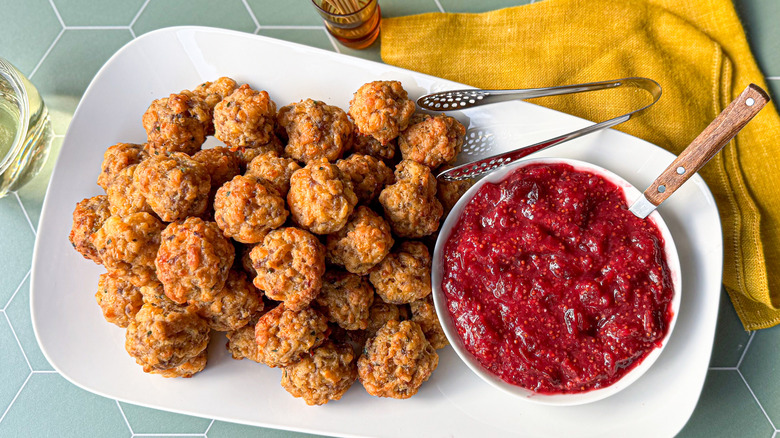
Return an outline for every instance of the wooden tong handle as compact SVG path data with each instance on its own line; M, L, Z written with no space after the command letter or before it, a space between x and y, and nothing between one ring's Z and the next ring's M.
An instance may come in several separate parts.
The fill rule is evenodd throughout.
M648 201L657 206L670 196L695 173L699 170L733 138L770 100L768 95L761 87L751 83L743 92L720 113L661 174L644 193Z

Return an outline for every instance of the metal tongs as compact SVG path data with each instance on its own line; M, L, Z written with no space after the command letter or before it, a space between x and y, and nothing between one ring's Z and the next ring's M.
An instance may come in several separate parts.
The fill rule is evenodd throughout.
M639 88L646 91L652 95L653 101L645 106L617 117L556 137L537 143L520 147L508 152L494 155L480 160L457 166L439 173L436 177L446 180L461 180L476 177L516 161L531 154L559 144L627 121L656 103L661 96L662 90L659 84L651 79L640 77L630 77L621 79L554 87L510 90L489 90L469 89L453 90L429 94L421 97L417 101L417 105L424 109L435 111L460 110L482 105L512 100L521 100L547 96L570 94L623 87Z

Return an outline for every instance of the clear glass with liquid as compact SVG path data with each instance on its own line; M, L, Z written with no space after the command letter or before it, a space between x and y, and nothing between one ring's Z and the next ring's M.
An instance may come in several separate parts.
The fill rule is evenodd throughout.
M12 65L4 59L0 57L0 197L19 188L35 176L40 170L47 158L53 134L47 109L36 88Z

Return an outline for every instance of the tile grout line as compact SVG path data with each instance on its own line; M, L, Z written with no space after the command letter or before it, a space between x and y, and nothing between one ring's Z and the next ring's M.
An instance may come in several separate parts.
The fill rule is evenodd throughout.
M775 81L780 80L780 76L768 76L764 79L770 80L774 80Z
M737 370L737 367L709 367L708 370L713 371L733 371Z
M736 366L737 370L740 367L743 361L755 335L756 331L753 331L750 336L748 341Z
M213 425L215 421L214 418L213 420L212 418L210 423L204 432L204 434L206 437L208 433Z
M280 30L310 30L321 29L325 26L317 25L265 25L259 26L258 27L263 29Z
M128 27L130 27L132 32L132 27L143 12L147 6L149 4L150 0L145 0L145 1L141 6L129 24Z
M29 79L32 79L39 68L48 56L56 44L65 32L64 24L60 31L42 57L33 69L29 75Z
M24 283L27 280L31 273L31 269L30 269L23 278L12 295L11 296L0 311L4 312L13 300Z
M130 433L131 433L131 437L135 435L129 422L118 400L114 400L116 404L116 405L120 412Z
M33 369L32 374L58 374L59 376L59 372L55 370L34 370Z
M777 430L774 424L761 403L756 396L754 392L742 374L740 370L737 370L738 375L739 375L743 382L746 386L753 398L765 416L771 426L775 430Z
M434 2L439 10L440 12L444 13L445 11L443 7L440 2L440 0L434 0Z
M126 30L130 29L130 26L66 26L65 29L70 30Z
M250 16L256 27L255 28L255 32L259 31L260 25L254 13L251 9L247 2L247 0L241 0L243 4Z
M28 358L26 353L24 350L13 326L10 319L5 311L2 311L3 315L4 315L6 320L17 343L24 359L27 364L31 374L32 374L33 369Z
M30 373L25 380L11 401L8 406L0 417L0 423L3 423L2 422L20 394L32 376L32 373Z
M62 27L65 28L66 26L58 10L58 9L54 3L53 0L49 0L49 3L55 14Z
M13 192L13 193L17 200L22 210L27 221L29 226L30 226L34 236L37 236L37 231L34 226L17 192Z
M201 433L202 434L196 434L186 433L182 434L178 433L135 433L131 435L134 437L184 437L206 437L206 435Z
M331 43L331 44L336 52L337 53L341 54L341 52L338 44L335 39L327 30L324 25L320 27L327 37Z

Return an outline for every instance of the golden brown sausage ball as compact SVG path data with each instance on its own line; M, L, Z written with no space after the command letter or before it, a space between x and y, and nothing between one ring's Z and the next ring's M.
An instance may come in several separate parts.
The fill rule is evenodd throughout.
M290 179L293 173L301 168L299 164L294 160L286 157L281 157L276 151L269 151L259 155L252 160L247 167L245 176L262 180L266 182L278 191L281 196L286 198L290 185Z
M380 397L388 397L400 399L410 398L417 393L420 387L431 375L438 365L438 356L435 350L426 339L419 325L412 321L390 321L379 330L374 337L368 340L364 352L358 360L358 369L359 379L369 394Z
M327 318L315 310L309 307L296 311L288 308L283 304L264 314L258 321L255 327L255 336L258 349L258 358L264 363L272 367L281 367L294 363L306 354L313 348L318 346L326 340L328 333Z
M152 369L149 373L160 375L166 378L190 378L195 374L205 369L208 357L208 350L204 349L201 353L182 364L176 367L163 370Z
M357 198L353 190L351 181L343 175L337 166L328 162L324 159L312 161L303 168L293 173L290 184L290 189L287 199L293 220L302 227L316 234L329 234L337 231L344 227L357 202Z
M158 279L163 283L166 296L179 304L195 300L210 300L223 288L227 279L228 272L234 261L234 247L223 235L216 223L208 222L196 217L190 217L183 221L170 223L161 234L161 242L155 261Z
M140 287L146 280L153 277L155 266L154 262L160 243L161 233L165 225L149 213L142 212L130 214L126 216L112 216L107 219L102 226L94 235L93 243L105 266L110 271L119 271L125 275L132 275L132 279L138 279Z
M238 175L217 190L214 205L214 216L217 224L226 236L230 237L241 243L257 243L263 240L268 231L283 225L289 214L285 207L285 201L274 188L269 187L267 183L243 176Z
M130 214L139 212L154 213L152 209L141 192L133 183L133 177L138 167L137 163L126 167L113 176L106 190L109 203L109 208L112 215L125 216Z
M356 127L353 133L353 137L350 149L348 149L354 153L372 156L377 159L385 161L392 161L396 154L396 140L394 139L389 141L384 145L380 142L370 135L361 134Z
M96 300L102 311L104 318L109 322L123 328L127 327L143 304L143 298L139 287L135 286L127 279L124 276L114 272L103 273L99 278L98 289L95 295Z
M239 160L242 173L246 172L248 166L254 158L267 152L275 152L281 156L283 155L284 147L281 142L276 136L272 136L271 142L255 147L243 147L235 149L234 153Z
M264 291L265 295L271 299L284 302L286 307L292 310L300 310L308 306L320 291L322 283L322 276L325 272L324 247L314 235L298 228L289 227L270 231L264 238L262 243L258 244L251 250L250 257L254 268L257 273L254 283L256 287Z
M120 171L131 165L140 163L146 156L144 149L144 145L125 143L118 143L108 148L104 154L104 158L101 167L101 172L96 183L106 190L113 179Z
M368 325L369 309L374 299L374 290L368 280L357 275L341 271L327 271L323 277L322 290L315 300L317 308L331 321L348 330L358 330L365 329Z
M401 306L383 301L381 297L377 295L374 299L372 304L369 309L369 323L365 331L368 336L371 337L383 326L389 321L393 320L398 321L402 321L406 319L406 312L401 309L405 306Z
M281 384L290 394L297 398L302 398L309 405L322 405L332 400L339 400L357 379L357 369L355 361L355 355L351 347L344 345L338 345L328 341L297 362L283 368Z
M343 110L335 106L328 105L323 102L307 99L300 102L281 107L277 118L280 128L284 129L288 138L285 154L290 157L306 163L322 158L332 161L338 160L351 141L353 126Z
M98 264L102 264L102 261L94 245L94 235L102 226L111 214L109 208L108 196L102 195L89 198L85 198L77 204L73 212L73 222L71 231L69 235L69 239L72 245L83 257L91 260Z
M211 184L209 173L205 166L184 153L174 152L167 156L162 155L150 157L139 164L133 175L133 185L139 190L153 210L163 221L170 222L183 219L189 216L197 216L202 214L206 211Z
M226 333L228 340L226 347L231 354L232 358L236 360L241 360L246 358L255 362L262 363L261 359L258 355L258 350L255 338L255 324L250 323L238 329L230 331Z
M457 202L468 190L474 183L472 179L464 180L449 181L442 179L437 179L437 191L436 195L443 207L444 216L448 215ZM440 171L444 171L452 167L449 166L444 166L438 170Z
M416 123L410 124L408 128L401 133L398 139L398 145L404 159L412 160L426 165L434 169L444 164L453 162L462 148L465 134L465 127L457 120L443 114L433 116L425 115Z
M272 140L276 114L276 105L270 98L267 92L254 90L249 85L244 84L216 105L213 114L215 136L222 141L232 149L251 147L257 147L268 143Z
M437 182L430 169L426 166L411 160L404 160L397 165L395 173L396 183L386 187L380 194L379 200L384 209L385 215L393 230L400 237L418 238L433 233L438 229L440 219L443 213L441 202L436 198Z
M151 279L141 286L139 288L144 304L150 304L162 308L166 311L183 311L189 306L186 304L180 304L173 301L165 295L164 287L160 281L156 278Z
M421 242L406 241L401 243L398 249L392 252L381 262L370 271L369 278L379 296L388 303L399 304L409 303L425 297L431 293L431 259L427 247Z
M199 315L208 322L210 328L219 331L229 331L238 329L248 324L253 315L264 307L260 292L251 283L243 272L231 270L224 287L210 300L194 302Z
M201 84L194 88L191 92L201 98L212 111L217 104L235 91L238 85L232 78L226 77L222 77L212 82L208 81Z
M428 295L427 297L413 301L409 304L411 311L411 321L417 322L423 331L427 339L435 349L440 349L446 347L449 343L439 321L435 308L432 295Z
M385 186L394 183L394 178L393 171L385 165L382 161L368 155L354 154L346 159L339 160L336 164L343 174L352 181L353 189L358 199L358 202L366 205L371 203L379 194Z
M384 145L398 136L400 132L406 129L415 110L415 103L408 99L408 95L399 81L375 81L363 85L354 93L353 98L350 102L349 113L360 132L365 135L370 135Z
M339 231L327 236L326 258L331 263L343 266L350 272L361 275L365 274L383 259L390 251L394 242L391 233L390 227L384 219L369 208L364 206L359 206L354 212L346 226Z
M179 93L153 101L143 116L142 121L147 134L148 141L145 147L147 154L151 156L164 155L174 152L181 152L191 155L198 151L205 140L211 121L211 112L207 104L200 98L190 93Z
M190 310L176 311L170 311L148 304L144 304L128 327L126 335L125 347L127 351L146 372L154 370L166 370L180 366L197 356L206 349L209 341L209 328L207 322Z
M204 166L210 176L211 189L212 193L214 192L225 183L241 173L240 168L240 160L228 147L215 147L208 149L203 149L192 156L192 159L198 162Z

